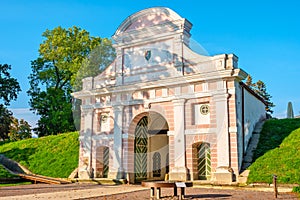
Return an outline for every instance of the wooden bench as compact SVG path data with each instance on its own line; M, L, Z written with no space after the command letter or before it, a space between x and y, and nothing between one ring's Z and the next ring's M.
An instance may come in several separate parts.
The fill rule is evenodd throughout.
M155 190L156 192L156 198L159 199L161 198L161 188L173 188L174 190L174 196L177 196L177 188L180 188L180 192L179 199L183 199L185 194L185 187L192 187L192 182L178 182L160 181L156 181L150 182L144 181L146 182L142 182L142 186L145 187L149 187L150 189L150 198L153 198L155 195Z

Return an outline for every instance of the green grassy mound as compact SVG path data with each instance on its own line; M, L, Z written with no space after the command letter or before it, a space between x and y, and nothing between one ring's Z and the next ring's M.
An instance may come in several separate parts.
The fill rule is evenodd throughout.
M34 138L20 141L3 144L0 148L0 153L5 155L7 157L18 162L26 167L31 171L36 174L60 178L64 178L68 177L73 170L78 166L79 143L78 136L78 132L73 132L71 133L66 133L58 135L38 138Z
M248 179L249 183L257 182L261 182L272 183L272 175L277 175L277 179L278 183L300 184L300 180L300 135L300 119L283 119L281 120L270 120L266 122L263 128L258 146L255 152L255 155L257 158L253 164L249 167L250 173Z

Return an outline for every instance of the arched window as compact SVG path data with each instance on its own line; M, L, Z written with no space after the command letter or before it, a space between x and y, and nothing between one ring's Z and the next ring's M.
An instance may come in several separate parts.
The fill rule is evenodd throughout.
M153 177L160 177L161 175L161 156L159 152L155 152L153 156Z

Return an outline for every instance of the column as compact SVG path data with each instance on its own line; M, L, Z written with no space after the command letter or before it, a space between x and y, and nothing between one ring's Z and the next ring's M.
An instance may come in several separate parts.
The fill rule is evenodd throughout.
M184 107L185 103L185 99L179 99L173 101L174 108L174 167L175 168L171 169L170 176L170 180L175 180L186 181L187 179L187 172L186 165L185 150L186 152L185 143L185 136L184 132L185 128L185 111Z
M114 113L114 135L113 154L113 160L112 167L110 167L108 177L111 178L119 179L124 178L123 172L122 159L123 161L122 154L122 122L123 110L123 106L119 106L119 105L113 107Z
M231 183L232 181L232 171L230 167L230 146L229 142L228 117L228 94L226 93L220 93L222 94L218 94L214 95L213 100L215 102L216 108L216 122L217 126L216 130L217 140L217 161L218 159L217 165L216 172L213 173L213 180L219 183Z
M80 149L79 168L78 175L80 179L88 179L90 178L90 174L92 170L92 142L93 119L93 108L91 107L84 107L86 108L82 108L82 113L84 116L84 127L80 128L82 133L79 138L80 142Z

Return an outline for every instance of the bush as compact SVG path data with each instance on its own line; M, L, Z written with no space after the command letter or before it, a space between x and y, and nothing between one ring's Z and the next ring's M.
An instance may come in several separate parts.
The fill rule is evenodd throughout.
M300 193L300 186L295 186L294 188L293 186L292 192L299 193Z

